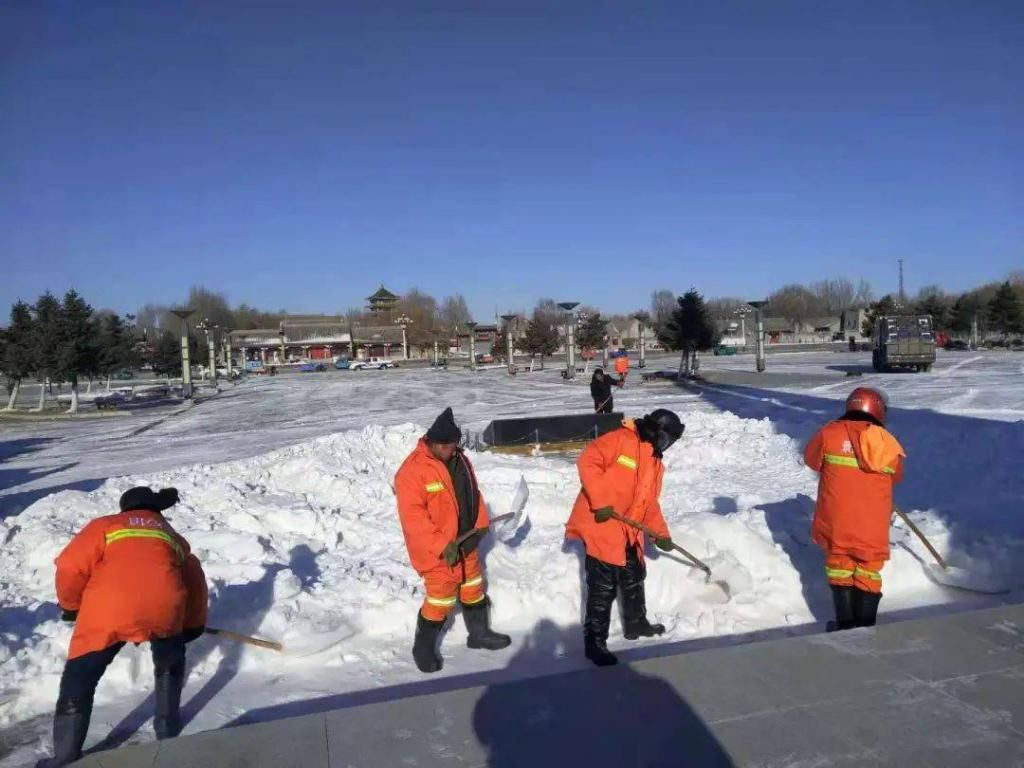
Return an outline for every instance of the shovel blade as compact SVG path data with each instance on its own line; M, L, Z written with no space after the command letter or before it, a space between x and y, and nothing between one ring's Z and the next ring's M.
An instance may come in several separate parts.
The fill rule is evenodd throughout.
M492 527L492 531L497 538L504 542L513 538L526 521L525 507L529 498L529 488L523 476L521 475L510 509L511 517L498 523Z
M944 569L936 563L930 563L925 566L925 573L933 581L943 586L986 594L1001 594L1010 591L1007 586L991 575L949 565Z

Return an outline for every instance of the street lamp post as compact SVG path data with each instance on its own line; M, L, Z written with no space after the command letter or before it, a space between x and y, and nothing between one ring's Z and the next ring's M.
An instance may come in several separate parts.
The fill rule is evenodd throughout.
M746 340L745 319L747 314L750 312L751 308L748 304L747 306L742 306L736 309L734 314L739 315L741 322L741 337L743 341L742 347L747 347Z
M639 359L638 368L644 368L646 364L645 353L646 353L645 330L645 326L650 316L648 312L641 311L634 314L633 316L638 322L639 352Z
M575 350L574 327L574 316L572 311L580 304L577 302L566 301L568 302L561 302L557 305L566 312L566 338L567 348L566 371L566 379L571 380L575 378Z
M513 375L514 371L513 332L513 323L518 317L514 314L506 314L501 316L505 323L506 331L506 340L507 366L509 375Z
M406 314L401 314L394 322L400 326L402 332L403 360L409 360L407 336L407 326L413 322Z
M761 300L747 302L755 309L756 331L756 369L758 373L764 372L766 368L766 364L764 342L764 332L762 307L768 302Z
M232 351L231 342L231 330L226 327L224 331L226 341L224 345L224 349L225 365L228 377L231 378L233 371Z
M189 340L188 325L187 318L193 314L195 310L187 309L179 309L171 311L183 321L183 327L181 341L182 377L182 390L183 398L188 399L192 397L193 391L191 378Z
M282 320L279 324L279 331L278 331L280 347L280 362L283 366L285 362L285 328L284 323Z
M476 372L475 336L475 328L477 327L477 323L473 321L465 323L469 331L469 341L471 370Z

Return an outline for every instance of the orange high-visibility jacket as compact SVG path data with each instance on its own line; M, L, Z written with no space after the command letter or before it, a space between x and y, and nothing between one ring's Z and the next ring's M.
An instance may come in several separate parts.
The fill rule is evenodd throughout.
M828 553L849 555L864 560L888 560L890 550L889 526L893 509L893 485L902 479L904 451L894 437L883 428L867 422L840 420L825 425L805 447L804 458L807 465L820 473L817 506L812 528L812 539Z
M624 566L627 545L635 546L641 559L643 555L642 532L614 519L598 524L592 511L610 506L619 514L645 524L661 537L670 536L659 502L664 470L662 461L654 457L651 445L640 440L633 420L625 420L623 426L592 441L582 453L577 463L582 485L566 527L566 536L571 539L583 539L588 555L610 564Z
M412 566L420 575L442 564L441 554L446 546L457 538L459 522L458 504L451 475L444 463L434 458L423 438L405 460L395 476L395 489L400 520ZM489 523L488 511L481 491L475 528L486 527ZM460 449L458 453L464 461L473 479L473 484L478 487L472 465L466 455Z
M614 368L617 374L621 375L625 374L629 371L630 365L628 357L624 356L620 356L615 359Z
M68 653L68 659L106 648L118 642L140 642L172 636L205 625L207 610L207 585L200 561L191 553L187 542L157 511L137 510L94 519L75 536L56 559L56 595L62 609L79 611Z

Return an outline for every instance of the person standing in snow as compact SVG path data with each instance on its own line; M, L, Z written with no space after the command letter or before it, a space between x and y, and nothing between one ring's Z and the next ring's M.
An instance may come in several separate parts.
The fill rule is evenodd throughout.
M436 420L395 475L395 488L399 516L412 566L424 579L425 599L418 613L412 657L421 672L430 673L441 669L444 662L437 649L439 635L451 610L459 601L468 633L467 647L498 651L510 645L511 637L490 630L482 569L477 549L480 537L490 520L470 461L459 446L461 431L455 422L451 407L447 408ZM474 530L481 531L459 543L457 538Z
M628 356L624 354L621 354L616 357L614 365L615 371L619 378L618 383L618 387L623 387L629 372L630 365Z
M95 690L106 669L126 643L150 642L155 675L155 708L154 727L158 740L177 736L181 729L179 703L185 676L185 645L203 634L207 611L207 585L201 565L184 538L173 529L161 513L178 502L178 490L169 487L156 492L148 487L134 487L120 496L120 513L97 518L86 525L56 558L56 593L64 621L75 622L66 664L62 674L53 727L54 757L37 763L37 768L55 768L78 760L88 730Z
M625 420L622 426L592 441L582 453L577 463L582 485L566 527L566 538L583 540L586 550L585 568L587 591L584 631L585 656L599 666L615 665L618 659L607 648L612 605L617 592L622 606L624 635L628 639L657 636L664 632L664 625L651 623L647 620L644 587L646 572L644 561L644 533L611 517L615 513L644 524L656 533L655 546L664 551L670 551L673 543L659 503L664 470L662 460L664 452L683 435L684 426L675 412L657 409L637 421Z
M594 409L596 413L612 413L614 406L612 392L613 379L605 373L603 369L599 367L595 369L590 385L590 391L594 404Z
M808 443L804 452L805 464L820 474L816 510L812 526L812 539L824 550L826 577L832 591L836 618L826 626L831 631L874 625L882 593L881 569L890 556L889 528L893 507L893 486L902 479L905 452L897 440L885 428L887 404L883 394L873 389L860 387L854 390L846 400L844 416L824 426Z

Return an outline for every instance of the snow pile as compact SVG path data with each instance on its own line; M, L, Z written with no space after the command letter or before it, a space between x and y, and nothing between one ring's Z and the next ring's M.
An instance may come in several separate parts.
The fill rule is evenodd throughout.
M204 638L190 648L190 676L184 702L198 712L189 730L215 727L245 714L252 705L244 685L224 691L228 679L250 677L260 684L262 705L323 691L357 690L419 678L408 653L423 587L408 562L390 483L423 429L406 424L339 433L249 459L110 480L93 492L64 491L42 499L17 516L0 523L0 541L6 541L0 575L3 627L0 636L0 728L51 711L71 629L59 621L53 593L53 557L88 520L116 510L119 495L131 485L176 486L183 501L168 514L203 562L211 587L210 625L282 641L283 655ZM807 539L817 477L802 465L798 440L779 432L769 419L744 419L730 413L686 413L686 437L668 454L662 505L674 538L731 581L731 600L676 554L649 554L647 591L650 614L667 625L667 635L651 644L824 621L832 609L823 581L821 554ZM480 483L495 515L507 510L521 475L530 485L529 522L509 544L486 540L483 547L495 626L521 638L543 619L568 627L581 621L582 549L564 542L563 528L579 486L573 460L561 457L536 458L473 453ZM964 597L931 583L915 555L898 546L887 569L885 611ZM128 648L115 660L97 694L97 710L149 691L152 682L148 650ZM504 665L507 655L467 652L461 621L456 621L444 644L445 674ZM914 516L945 547L941 518L923 511ZM998 571L1015 566L992 555L987 566ZM615 618L611 647L625 647ZM90 744L107 730L98 726Z

